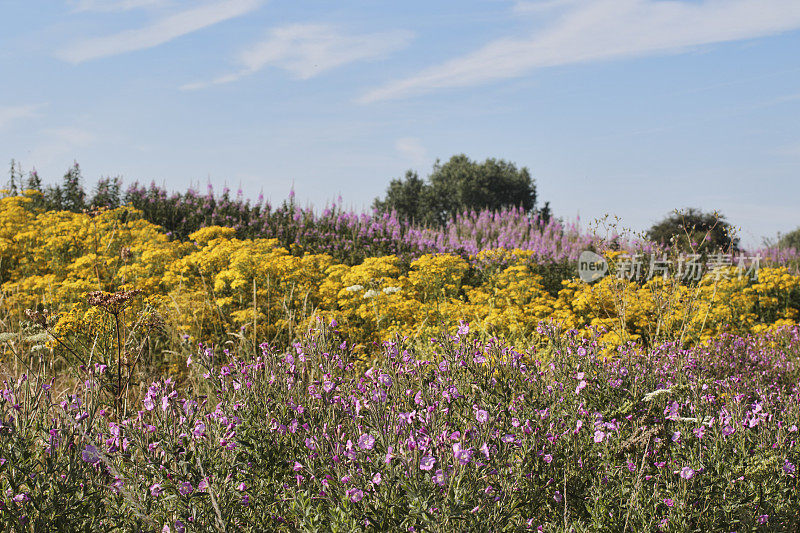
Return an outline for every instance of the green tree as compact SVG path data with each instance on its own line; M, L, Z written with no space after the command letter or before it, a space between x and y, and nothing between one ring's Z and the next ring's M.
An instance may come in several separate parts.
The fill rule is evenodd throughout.
M388 186L385 200L375 199L373 206L380 214L395 210L400 218L411 221L422 221L425 217L425 210L427 203L428 187L423 180L419 178L416 172L408 170L404 179L393 179Z
M78 163L76 161L63 177L62 193L63 209L68 211L79 212L86 208L86 195L83 188L82 177Z
M89 205L93 208L105 207L112 208L118 208L121 204L121 192L122 180L118 177L113 178L107 177L99 179L94 189L92 199Z
M733 236L733 228L726 220L724 216L716 212L705 213L695 208L688 208L683 210L678 210L652 226L646 234L649 239L660 244L677 246L680 250L702 252L719 250L728 251L734 251L738 250L739 239Z
M390 184L384 200L375 199L374 207L380 212L395 210L403 218L427 224L440 225L462 211L487 209L496 210L509 207L521 207L530 213L535 211L537 197L535 184L527 168L518 169L514 163L490 158L481 163L471 160L464 154L454 156L444 164L437 160L426 182L420 179L415 172L409 170L403 180L394 179ZM549 205L545 212L549 215Z
M800 250L800 226L798 228L786 234L779 234L777 245L780 248L793 248L796 250Z

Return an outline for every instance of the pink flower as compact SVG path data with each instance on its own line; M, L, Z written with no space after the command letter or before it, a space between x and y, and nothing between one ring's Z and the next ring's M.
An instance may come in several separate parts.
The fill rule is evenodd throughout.
M763 525L768 523L769 519L769 515L765 514L764 515L760 515L757 520L759 525L760 524Z
M363 491L359 489L355 488L351 488L346 491L346 495L353 503L357 503L363 499Z
M594 443L601 443L604 439L606 435L603 431L599 430L594 431Z
M97 448L91 445L87 445L82 452L81 456L83 461L88 463L93 464L97 463L100 459Z
M550 463L552 462L553 458L551 454L545 454L543 458L544 462L549 464Z
M673 507L674 505L674 500L670 498L668 498L663 500L665 505L666 505L669 507Z
M465 465L469 463L472 457L473 451L470 449L463 449L460 443L455 443L452 447L454 456L458 461L461 465Z
M487 443L484 442L480 448L479 449L488 461L490 457L490 452Z
M152 496L156 498L160 496L163 492L163 488L162 487L159 483L154 483L156 484L151 485L149 489Z
M382 477L380 473L375 473L372 477L372 483L379 486L382 481Z
M368 434L364 434L359 438L358 443L359 447L363 450L370 450L374 448L375 442L375 438Z
M187 481L185 481L179 485L179 492L183 495L187 495L191 493L193 489L193 487L191 483Z
M482 424L488 421L488 412L485 410L478 409L475 414L476 420L480 423Z
M420 463L420 469L426 471L430 471L433 467L436 461L432 456L422 456Z
M691 467L687 466L685 466L680 471L676 471L673 473L678 474L680 474L681 478L686 479L686 480L690 479L694 476L696 472Z

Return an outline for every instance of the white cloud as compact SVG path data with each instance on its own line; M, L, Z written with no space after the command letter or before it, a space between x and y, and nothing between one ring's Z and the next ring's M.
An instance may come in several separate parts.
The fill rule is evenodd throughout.
M427 160L427 151L422 144L420 139L415 137L405 137L398 139L395 143L395 148L404 157L415 165L423 165Z
M39 143L32 148L24 159L25 166L40 169L47 168L51 169L62 166L67 162L78 158L84 150L95 144L98 139L97 135L78 127L66 126L45 129L38 132Z
M522 14L529 13L540 13L565 7L578 3L583 0L538 0L536 1L522 0L515 3L513 8L514 12Z
M142 8L160 7L169 3L169 0L76 0L71 3L75 6L74 10L78 12L85 11L112 12L125 11Z
M4 129L9 126L12 122L22 119L36 116L36 112L44 105L41 104L30 104L32 105L10 106L0 106L0 130Z
M96 136L86 130L74 127L64 127L60 128L48 128L42 132L51 137L53 141L73 147L84 147L90 145L96 140Z
M578 63L669 53L677 53L696 46L768 36L800 28L800 3L796 0L706 0L699 2L672 0L581 0L573 3L564 1L550 2L551 6L566 7L544 27L527 38L504 38L493 41L477 51L425 70L407 79L392 82L368 92L359 99L364 103L405 97L444 88L467 86L521 76L538 68ZM531 6L524 4L516 10Z
M241 52L237 61L242 67L237 72L218 77L209 82L201 82L184 85L182 89L189 90L202 88L210 85L229 83L256 72L268 66L274 66L288 71L298 79L308 79L327 71L353 62L380 58L391 52L406 47L413 36L412 32L398 30L394 31L359 35L350 35L342 33L335 28L327 25L307 24L295 24L271 30L268 38Z
M774 154L782 156L793 157L800 157L800 141L788 144L776 147L773 151Z
M204 5L162 17L146 27L126 31L113 35L88 39L69 46L56 55L69 62L78 63L90 60L158 46L179 37L205 28L226 20L243 15L256 9L262 4L264 0L225 0Z

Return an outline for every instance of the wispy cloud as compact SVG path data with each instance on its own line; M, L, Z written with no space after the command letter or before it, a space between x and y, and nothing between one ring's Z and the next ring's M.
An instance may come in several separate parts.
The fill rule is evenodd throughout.
M413 137L405 137L398 139L395 143L395 147L397 151L414 165L421 165L425 163L427 159L427 151L419 138Z
M154 47L229 19L241 16L254 10L262 4L264 0L226 0L212 3L168 15L158 19L148 26L123 32L113 35L88 39L69 46L56 55L69 62L76 63Z
M112 12L127 11L135 9L144 8L160 7L169 3L169 0L74 0L72 3L76 12L88 11L107 12Z
M274 66L286 70L299 79L308 79L327 71L353 62L380 58L396 50L406 47L414 35L410 32L399 30L394 31L357 35L346 34L331 26L312 24L295 24L272 30L267 38L240 53L237 62L241 67L238 71L218 77L208 82L200 82L184 85L181 89L188 90L199 89L211 85L229 83L255 73L268 66Z
M776 147L772 152L781 156L796 157L800 158L800 141L788 144Z
M75 127L61 127L59 128L51 128L45 129L42 133L50 137L52 141L55 141L65 146L76 147L83 147L88 146L96 140L96 136L87 130Z
M538 68L587 62L681 52L696 46L768 36L800 28L800 2L792 0L706 0L699 2L672 0L577 0L573 2L557 0L551 2L516 4L517 11L549 7L559 9L550 23L527 38L503 38L489 43L477 51L425 70L409 78L392 82L368 92L359 99L364 103L405 97L444 88L470 86L491 81L522 76Z
M9 106L0 106L0 130L4 129L10 125L15 121L36 116L38 110L42 108L44 104L29 104L31 105Z

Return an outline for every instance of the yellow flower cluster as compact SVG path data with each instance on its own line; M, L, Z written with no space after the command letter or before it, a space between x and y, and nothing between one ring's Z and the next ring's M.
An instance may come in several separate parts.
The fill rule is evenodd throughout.
M287 341L302 334L320 318L335 319L351 340L366 344L400 335L423 338L456 329L460 320L469 321L473 331L528 342L535 338L538 322L552 320L569 329L591 326L604 330L603 339L610 348L631 340L699 342L726 331L743 333L797 323L800 298L800 277L783 268L762 268L757 282L734 275L733 269L708 275L694 287L668 279L654 279L642 284L609 276L590 285L577 280L565 281L557 297L545 291L531 252L518 250L487 250L468 260L452 255L425 255L406 265L396 256L369 258L357 266L339 264L326 254L293 255L272 239L238 240L231 228L211 227L195 232L186 243L170 241L160 228L141 219L137 212L122 208L94 214L34 211L27 197L0 198L0 277L6 308L22 317L22 310L39 306L62 312L61 330L77 328L87 308L83 298L88 291L142 289L149 305L157 305L178 331L196 340L219 340L231 333L243 334L255 341Z

